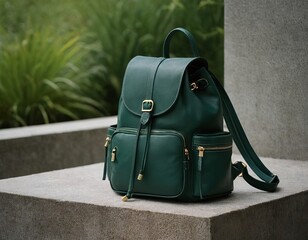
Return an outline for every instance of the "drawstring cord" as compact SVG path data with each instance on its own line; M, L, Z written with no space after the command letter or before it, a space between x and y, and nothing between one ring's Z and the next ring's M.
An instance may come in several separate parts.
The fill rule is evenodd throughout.
M151 125L151 112L153 109L154 102L151 100L144 100L142 104L142 112L143 112L140 119L140 123L137 131L136 136L135 148L133 157L129 184L127 193L126 195L122 197L122 201L126 201L132 197L135 180L135 175L136 161L138 148L138 144L141 132L141 130L142 126L146 126L148 124L147 132L147 136L145 149L143 157L141 170L139 175L138 176L138 180L142 180L145 167L146 163L148 148L148 143L150 139Z
M149 125L147 129L147 137L146 141L145 150L143 156L142 164L141 167L141 171L140 169L139 174L137 178L140 182L143 179L144 173L145 168L147 159L148 152L150 139L151 127L151 122L150 120Z
M134 177L136 161L137 156L138 144L141 130L142 124L140 124L138 130L137 130L135 146L131 171L129 184L127 193L126 195L122 197L122 201L126 201L131 198L133 194L134 183L135 175Z
M136 135L135 149L134 152L132 164L129 184L127 194L124 196L122 198L123 201L126 201L131 198L133 194L133 190L135 181L135 174L136 162L138 147L139 140L141 133L141 128L148 123L149 123L149 125L147 129L147 137L146 141L145 152L143 156L142 167L137 179L140 180L142 180L143 176L143 174L146 163L148 148L149 144L148 144L150 137L151 125L151 121L149 121L150 117L150 114L147 113L146 115L148 115L145 119L141 118L141 121L138 128Z

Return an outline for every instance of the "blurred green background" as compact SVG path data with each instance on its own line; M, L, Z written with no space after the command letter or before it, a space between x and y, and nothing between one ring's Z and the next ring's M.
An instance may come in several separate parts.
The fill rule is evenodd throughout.
M0 0L0 128L6 128L104 116L116 114L119 94L126 65L131 58L137 55L162 56L162 45L164 38L169 31L176 27L183 27L192 32L196 39L201 56L208 60L210 69L223 81L223 36L224 8L222 0L107 0ZM178 35L177 40L172 42L171 56L190 56L190 48L182 35Z

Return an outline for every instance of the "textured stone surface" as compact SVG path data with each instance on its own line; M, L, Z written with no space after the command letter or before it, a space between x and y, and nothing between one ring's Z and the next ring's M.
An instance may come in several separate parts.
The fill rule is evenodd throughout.
M116 123L116 117L107 117L94 119L44 125L27 127L12 129L0 130L0 178L6 178L65 168L101 162L104 155L104 143L106 136L106 128L110 125Z
M235 191L228 197L200 203L186 203L167 201L160 201L153 199L135 198L126 203L122 202L120 197L111 190L108 181L101 181L102 170L103 164L98 164L31 175L22 177L0 180L0 239L304 239L308 234L308 218L306 213L308 209L308 176L306 172L308 162L300 161L269 159L264 159L264 163L274 172L278 174L281 180L279 190L274 193L263 192L253 188L244 182L242 178L235 179ZM234 155L233 161L240 160L240 156Z
M308 136L308 107L307 100L308 84L307 80L308 70L308 49L307 45L308 33L308 22L307 17L308 1L296 0L292 1L284 0L279 1L225 0L225 87L236 109L249 138L260 155L281 158L308 160L307 142Z

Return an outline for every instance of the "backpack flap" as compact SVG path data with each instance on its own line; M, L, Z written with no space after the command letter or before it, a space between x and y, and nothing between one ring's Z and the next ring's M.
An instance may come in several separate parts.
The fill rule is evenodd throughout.
M153 109L152 116L158 116L168 111L175 103L178 97L186 69L191 62L197 62L202 66L207 64L205 60L201 58L160 58L137 56L130 61L126 70L123 82L122 92L123 102L126 108L132 113L140 117L142 113L142 104L144 100L152 100L155 106Z
M142 114L147 115L142 112L143 104L152 106L150 114L151 115L153 127L157 129L172 129L180 132L191 141L191 132L210 132L221 131L223 126L222 121L222 106L220 100L219 94L213 81L207 70L207 61L202 58L160 58L137 56L130 61L127 67L124 78L122 88L122 92L119 103L118 120L118 128L126 127L131 128L138 128ZM208 83L204 89L200 89L192 90L190 86L201 79ZM201 111L199 109L206 109Z

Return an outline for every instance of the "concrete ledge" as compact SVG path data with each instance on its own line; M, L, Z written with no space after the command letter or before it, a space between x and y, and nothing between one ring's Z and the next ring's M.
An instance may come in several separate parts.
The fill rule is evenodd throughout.
M274 193L266 193L253 188L246 184L242 178L238 178L235 182L235 190L230 197L199 203L185 203L165 201L160 201L153 199L134 199L124 204L118 195L111 190L108 181L102 182L101 177L103 164L97 164L9 179L0 180L0 239L305 239L308 234L308 220L307 216L308 208L308 176L306 172L308 162L287 160L269 159L264 159L264 163L280 176L281 182L279 190ZM233 160L240 160L240 156L234 155Z
M104 155L104 141L106 137L106 128L110 125L116 123L116 117L101 118L68 122L26 127L11 129L0 130L0 178L6 178L65 168L101 162Z
M302 160L308 160L307 142L308 136L308 113L307 94L308 90L307 77L308 73L307 62L308 49L307 45L308 31L307 11L308 7L308 1L296 0L291 1L287 0L274 1L262 0L225 0L224 5L225 10L224 19L224 35L225 39L224 46L224 79L225 87L250 141L258 153L264 156Z

